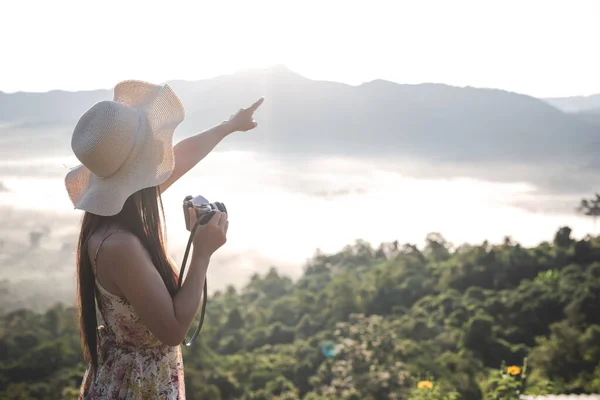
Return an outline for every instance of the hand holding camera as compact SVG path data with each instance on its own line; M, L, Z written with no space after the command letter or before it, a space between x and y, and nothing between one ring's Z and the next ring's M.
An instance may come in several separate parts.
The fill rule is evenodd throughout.
M224 204L217 202L211 203L202 196L193 197L188 195L183 202L183 207L185 222L187 230L191 232L189 240L185 251L178 282L178 288L182 287L184 273L186 263L192 243L194 247L194 254L209 258L217 250L226 242L226 235L228 228L227 210ZM207 279L204 279L203 298L200 321L198 326L189 342L185 344L190 347L197 337L203 325L207 300Z
M186 227L189 231L195 230L193 240L194 251L204 256L210 256L224 244L226 243L226 236L229 224L228 219L227 210L224 204L217 202L211 203L202 196L193 197L188 195L184 200L183 204Z
M226 243L226 236L229 224L227 216L227 213L217 210L213 212L211 217L207 219L205 223L200 223L194 234L193 242L194 252L198 252L200 255L209 257L217 250ZM195 208L188 208L190 221L192 226L196 223L197 219Z

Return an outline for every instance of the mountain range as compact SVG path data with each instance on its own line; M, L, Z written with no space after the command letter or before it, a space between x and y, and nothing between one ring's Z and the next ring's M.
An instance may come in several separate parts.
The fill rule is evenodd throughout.
M282 157L332 155L392 160L420 160L435 170L448 170L447 166L464 175L493 175L503 180L526 179L550 190L592 190L600 164L597 157L600 151L600 95L584 98L541 99L502 90L432 84L409 85L377 80L356 86L308 79L282 66L267 69L245 71L200 81L169 81L186 107L186 117L176 136L185 137L219 122L241 107L249 105L261 95L267 98L256 117L260 127L251 134L232 136L222 145L226 148L241 148L278 155ZM14 155L20 145L25 150L55 148L68 152L70 135L77 118L95 102L112 98L111 89L75 92L55 91L44 93L0 93L0 148L0 157Z
M575 113L585 112L600 113L600 94L596 94L589 96L577 96L557 98L549 98L543 99L548 103L566 112Z

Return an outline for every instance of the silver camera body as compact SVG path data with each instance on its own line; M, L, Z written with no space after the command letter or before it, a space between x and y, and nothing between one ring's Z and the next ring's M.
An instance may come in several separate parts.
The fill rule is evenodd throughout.
M183 201L183 208L186 228L189 232L192 228L188 209L192 208L195 210L197 221L199 221L199 225L204 225L210 220L216 211L227 212L227 210L224 204L219 202L210 203L207 199L202 196L198 196L194 197L188 194Z

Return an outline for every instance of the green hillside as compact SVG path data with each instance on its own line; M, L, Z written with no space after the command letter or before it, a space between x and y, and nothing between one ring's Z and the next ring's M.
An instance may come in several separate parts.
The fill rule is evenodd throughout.
M441 399L514 398L514 387L524 385L527 393L600 393L600 238L571 239L571 229L564 227L557 232L553 243L543 243L534 248L525 248L507 238L504 243L451 246L439 234L429 234L425 248L388 242L376 248L360 241L335 255L316 253L297 282L279 275L274 267L263 276L254 276L244 289L219 292L209 299L205 326L196 345L184 351L187 396L191 399ZM76 398L83 370L73 308L58 304L43 314L22 309L0 316L0 399L45 399ZM6 292L0 292L0 305L8 301Z

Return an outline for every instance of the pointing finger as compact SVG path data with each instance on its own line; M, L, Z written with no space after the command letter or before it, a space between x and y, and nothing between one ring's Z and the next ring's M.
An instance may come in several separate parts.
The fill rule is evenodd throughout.
M264 97L262 97L258 100L247 109L248 110L252 113L256 111L260 105L264 102Z

